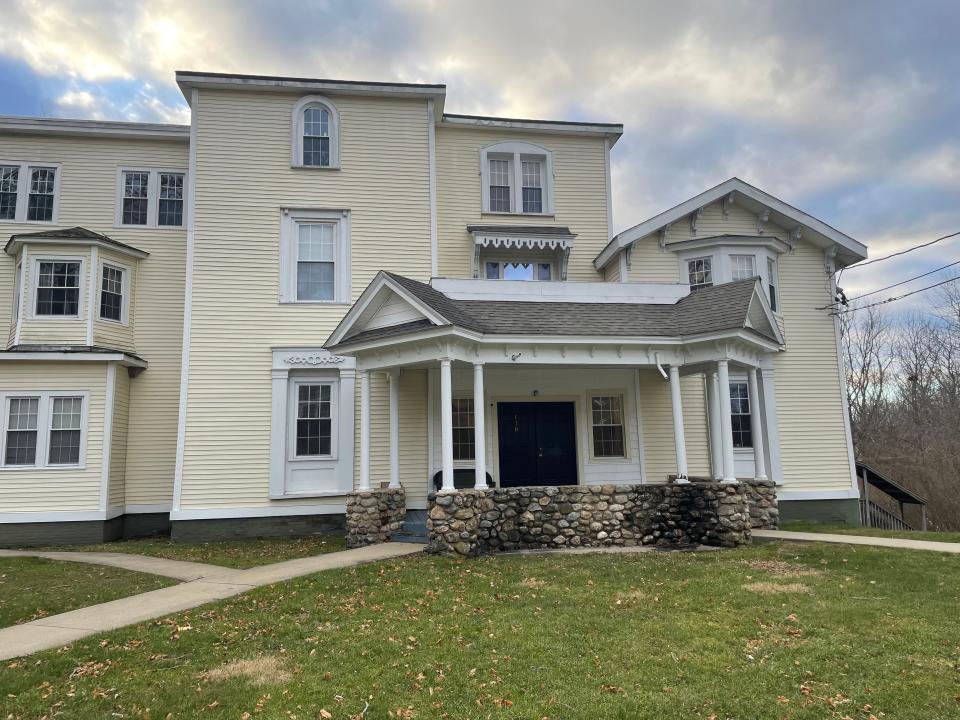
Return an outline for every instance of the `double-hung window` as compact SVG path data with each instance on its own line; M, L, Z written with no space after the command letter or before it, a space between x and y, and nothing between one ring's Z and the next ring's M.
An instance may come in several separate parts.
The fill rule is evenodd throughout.
M329 99L319 96L309 96L300 99L294 106L292 121L292 163L293 167L328 169L339 169L339 115L336 107Z
M281 277L280 300L286 303L350 302L349 248L349 212L343 211L285 210L281 228Z
M39 260L35 265L36 270L35 299L35 316L74 317L79 316L80 294L81 261Z
M181 171L138 168L121 169L118 203L117 226L165 227L182 227L184 223L184 199L185 173Z
M475 460L474 402L472 398L452 399L453 460Z
M56 392L34 394L9 394L4 398L2 467L48 467L81 465L83 460L84 415L86 396L81 394Z
M687 271L688 281L692 291L704 288L712 287L713 283L712 264L712 257L703 257L691 259L687 261Z
M594 458L621 458L625 456L623 399L621 395L596 395L591 397L591 422Z
M481 156L482 211L494 213L532 214L540 215L553 213L553 164L552 153L543 147L524 142L505 142L482 148Z
M771 258L767 258L767 281L770 305L773 312L779 312L778 299L778 284L777 264L775 260Z
M755 264L753 255L730 255L731 269L731 275L733 282L750 278L756 276Z
M332 384L299 383L297 387L296 426L295 453L296 457L330 456L332 445Z
M733 447L738 448L753 448L750 400L747 382L730 382L731 411L731 423L733 439Z
M28 163L0 161L0 221L48 223L55 221L59 186L59 168L55 166L39 165Z
M119 322L123 322L125 274L123 269L105 264L102 267L101 279L100 306L99 318Z

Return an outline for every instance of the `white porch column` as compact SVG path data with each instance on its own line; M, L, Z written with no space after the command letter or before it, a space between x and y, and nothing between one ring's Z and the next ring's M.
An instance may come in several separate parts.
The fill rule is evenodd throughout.
M721 442L723 465L723 471L722 482L731 483L736 482L731 416L731 405L729 375L729 366L727 360L721 360L717 362L719 391L721 428Z
M401 488L399 478L399 371L392 371L388 373L389 385L389 432L390 454L390 488Z
M475 489L487 489L485 458L485 411L483 363L474 363L473 367L474 373L473 403L474 409L475 463Z
M757 369L752 367L748 371L749 393L752 417L751 422L752 439L754 452L755 479L759 481L767 480L764 442L761 418L761 405L759 401Z
M721 439L721 425L719 395L719 384L717 371L707 373L708 406L711 455L711 467L713 478L719 481L723 476L723 465Z
M671 396L677 466L677 483L689 483L684 433L679 370L678 366L670 365L669 376Z
M359 491L367 491L371 489L370 480L370 385L369 370L357 370L360 381L361 398L360 417L360 454Z
M440 360L441 388L441 431L442 485L441 491L455 491L453 469L453 444L452 421L452 392L451 359L445 358Z
M761 393L764 410L763 420L766 432L766 443L769 456L769 468L768 477L778 483L783 483L783 475L780 451L778 420L775 387L775 370L771 367L764 367L760 369L759 382L759 389Z

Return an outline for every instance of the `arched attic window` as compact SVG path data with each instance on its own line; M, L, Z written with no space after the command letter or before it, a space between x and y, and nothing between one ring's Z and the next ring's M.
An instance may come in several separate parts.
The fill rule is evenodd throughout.
M504 142L481 148L482 210L488 213L500 213L546 215L553 214L553 166L552 153L544 147L525 142Z
M295 167L318 168L339 168L339 116L335 105L329 100L320 96L309 96L300 99L294 107L292 121L292 163Z

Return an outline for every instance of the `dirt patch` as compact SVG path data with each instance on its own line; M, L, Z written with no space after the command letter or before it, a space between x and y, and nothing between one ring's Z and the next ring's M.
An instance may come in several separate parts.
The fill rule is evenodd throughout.
M615 607L632 607L637 604L649 599L647 594L635 588L632 588L625 592L614 593L613 599Z
M251 659L233 660L205 673L205 678L216 683L236 678L240 678L256 686L279 684L287 683L292 677L292 673L285 668L281 659L271 656L262 656Z
M763 595L769 595L783 593L808 593L812 591L810 587L799 583L788 583L784 584L768 582L756 582L743 585L744 589L750 592Z
M821 571L812 569L802 566L778 560L751 560L743 563L755 570L759 570L764 571L776 577L813 577L821 575Z
M523 587L529 589L540 589L546 586L545 582L534 577L526 577L521 580L519 584Z

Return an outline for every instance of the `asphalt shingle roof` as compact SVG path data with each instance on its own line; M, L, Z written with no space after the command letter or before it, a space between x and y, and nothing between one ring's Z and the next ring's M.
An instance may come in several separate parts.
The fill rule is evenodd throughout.
M27 240L34 238L42 238L72 240L90 240L97 241L123 249L146 253L139 249L113 239L105 235L80 227L12 234L7 244L8 248L11 242Z

